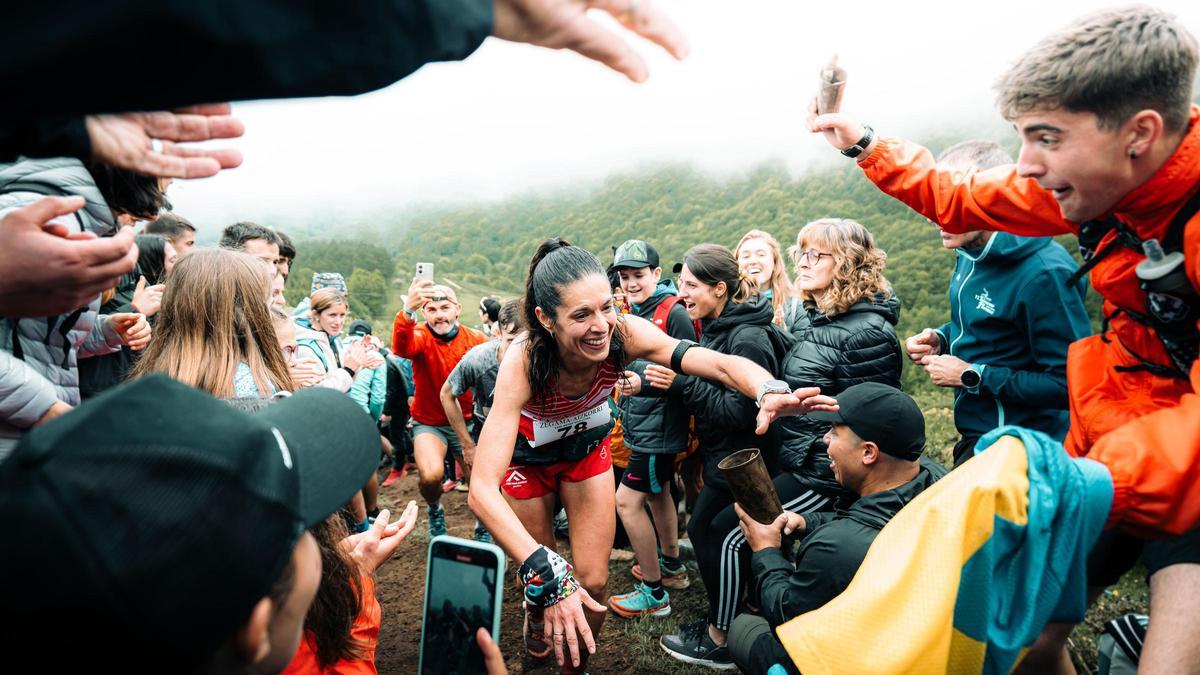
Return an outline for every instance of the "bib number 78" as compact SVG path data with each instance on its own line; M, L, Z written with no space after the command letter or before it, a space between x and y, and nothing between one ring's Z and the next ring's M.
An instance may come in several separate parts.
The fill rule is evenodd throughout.
M559 439L568 437L567 436L581 433L588 428L588 424L585 420L572 425L555 428L561 434Z

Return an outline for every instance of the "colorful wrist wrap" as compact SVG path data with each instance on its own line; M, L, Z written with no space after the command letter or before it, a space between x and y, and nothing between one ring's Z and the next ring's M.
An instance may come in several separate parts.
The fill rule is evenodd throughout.
M543 545L527 558L518 569L518 576L523 586L526 600L529 604L540 607L548 607L557 603L574 593L577 589L578 585L573 575L573 567L563 558Z

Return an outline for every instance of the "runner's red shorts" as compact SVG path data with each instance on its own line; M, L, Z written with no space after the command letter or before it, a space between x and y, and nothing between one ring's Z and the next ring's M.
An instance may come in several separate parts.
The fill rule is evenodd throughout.
M560 482L580 482L611 470L612 460L607 437L599 446L579 461L567 461L544 465L513 465L508 468L501 486L505 493L515 499L532 499L555 493Z

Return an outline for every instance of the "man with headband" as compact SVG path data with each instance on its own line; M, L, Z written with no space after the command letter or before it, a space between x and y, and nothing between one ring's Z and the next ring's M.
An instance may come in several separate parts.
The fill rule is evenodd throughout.
M450 424L440 401L439 394L448 376L469 349L488 340L483 333L458 323L461 307L453 289L416 277L408 291L404 309L394 319L392 349L394 354L412 360L415 393L410 412L413 420L414 454L418 469L420 491L428 506L430 537L446 533L445 517L440 503L446 453L448 449L461 459L463 451L460 441ZM469 392L459 399L465 421L472 418L472 399ZM419 309L425 320L418 324L416 314ZM476 523L477 536L482 534L480 525Z

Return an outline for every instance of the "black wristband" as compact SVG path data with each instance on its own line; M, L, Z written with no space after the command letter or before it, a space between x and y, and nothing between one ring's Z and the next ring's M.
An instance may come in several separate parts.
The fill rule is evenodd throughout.
M864 124L864 135L860 140L850 147L841 150L842 155L852 158L856 158L872 143L875 137L875 133L872 127Z
M697 346L695 342L690 340L680 340L672 353L670 367L678 375L684 374L682 370L682 359L687 350L694 346Z
M356 376L356 372L354 370L347 366L342 366L342 369L348 373L352 378Z

